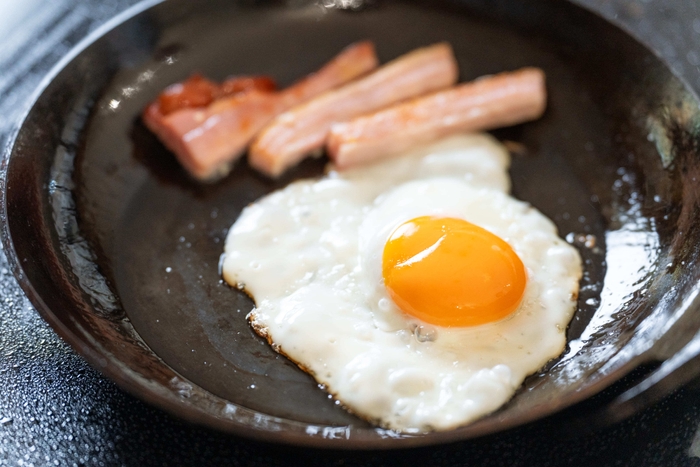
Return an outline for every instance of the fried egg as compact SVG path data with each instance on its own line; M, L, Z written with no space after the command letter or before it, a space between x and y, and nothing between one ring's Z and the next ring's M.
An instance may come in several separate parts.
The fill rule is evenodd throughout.
M503 146L487 134L456 135L396 158L342 172L330 170L324 178L298 181L253 203L244 210L227 235L223 272L225 280L252 295L256 306L247 317L254 329L279 351L298 364L351 412L380 426L408 433L453 429L494 411L507 402L526 378L564 351L565 331L575 309L582 263L576 250L558 237L555 225L532 206L509 196L509 154Z

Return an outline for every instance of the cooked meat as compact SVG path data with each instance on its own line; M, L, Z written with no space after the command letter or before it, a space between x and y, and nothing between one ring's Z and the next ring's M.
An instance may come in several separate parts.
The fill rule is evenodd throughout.
M249 163L258 170L272 177L278 176L287 168L294 165L310 153L323 147L332 124L349 120L360 115L375 111L400 101L452 85L456 82L458 74L457 65L451 47L445 42L413 51L390 62L365 77L323 94L276 117L255 139L249 151Z
M333 125L327 141L327 152L338 168L344 168L405 151L415 145L429 142L454 133L486 130L521 123L539 118L545 110L546 102L545 76L542 70L535 68L524 68L519 70L481 78L475 81L419 98L343 123Z
M269 92L269 87L249 86L230 96L215 99L205 107L189 107L176 110L164 116L154 103L145 109L143 117L146 124L176 156L185 169L194 177L201 180L213 180L228 173L232 164L243 152L256 133L278 114L319 94L343 84L376 68L378 63L373 44L367 41L351 45L319 70L280 92ZM226 87L226 81L221 87Z

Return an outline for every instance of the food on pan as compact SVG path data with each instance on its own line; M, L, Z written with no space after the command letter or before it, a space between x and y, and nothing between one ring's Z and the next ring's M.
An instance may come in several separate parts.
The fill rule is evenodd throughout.
M520 70L486 77L423 97L417 98L368 115L364 115L347 122L333 124L327 142L327 153L339 169L403 152L416 145L426 143L457 132L481 131L521 123L539 118L544 112L546 105L545 75L538 68L524 68Z
M249 205L231 228L226 242L223 272L226 281L243 289L255 299L255 309L247 316L255 330L312 376L351 412L381 426L410 433L454 429L493 411L509 400L524 378L564 351L565 331L575 309L582 263L576 250L558 237L554 224L536 209L509 196L509 153L488 134L456 135L395 157L338 172L332 169L325 178L297 181Z
M322 148L332 124L345 121L364 114L369 113L400 101L453 85L458 78L458 68L451 48L446 42L431 46L420 48L393 60L363 78L331 91L327 92L276 117L254 140L249 150L248 159L250 165L269 176L276 177L288 168L296 164L308 154Z
M249 144L248 163L267 176L276 177L308 155L325 148L331 160L330 170L324 178L297 181L247 206L231 228L226 241L223 274L227 282L246 291L256 303L248 318L254 330L311 375L348 410L380 426L410 433L453 429L494 411L510 399L527 375L534 373L564 350L566 328L574 312L582 270L578 251L558 237L554 224L530 205L509 196L509 155L505 147L486 134L464 134L537 119L546 107L545 73L535 67L504 73L455 86L459 71L450 45L443 43L417 49L378 68L371 42L353 44L315 74L280 92L270 77L240 77L217 84L198 75L167 89L144 112L145 123L159 136L191 174L204 181L222 175Z
M534 67L481 78L473 82L454 86L458 76L457 64L450 45L443 43L417 49L393 60L370 73L378 64L373 44L366 41L351 45L318 72L282 91L276 91L274 81L266 76L236 77L219 84L197 75L168 88L144 110L143 121L176 156L185 169L198 180L211 181L223 176L251 142L248 153L249 164L268 177L277 177L308 155L318 153L323 147L339 169L402 152L417 144L426 143L458 132L479 131L520 123L539 118L546 107L545 73Z
M362 75L377 67L378 62L372 42L365 41L351 45L318 71L284 90L276 92L255 87L216 99L204 107L185 107L166 115L155 114L153 105L147 107L143 118L145 123L176 156L181 165L194 177L201 180L211 180L221 177L229 171L232 164L243 152L256 133L278 114L317 95Z
M255 90L263 92L271 92L276 90L276 84L271 78L264 76L236 77L230 78L219 84L209 80L199 74L195 74L184 81L170 86L163 91L153 103L149 105L150 109L146 111L151 115L160 115L164 116L185 108L192 108L205 107L215 100L228 96Z

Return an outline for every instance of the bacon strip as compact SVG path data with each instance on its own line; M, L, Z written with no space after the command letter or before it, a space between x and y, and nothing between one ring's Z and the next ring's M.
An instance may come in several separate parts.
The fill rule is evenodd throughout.
M153 105L157 105L159 110L162 115L166 115L182 108L199 107L206 106L214 100L216 92L218 88L218 84L198 74L194 74L186 80L182 82L173 84L160 93L157 100Z
M276 84L271 78L263 76L247 76L230 78L219 84L209 80L198 74L194 74L185 81L171 85L167 88L150 104L145 108L141 118L149 129L161 137L164 142L170 135L165 125L164 117L179 110L186 109L202 108L207 106L215 100L224 97L252 91L271 92L276 89Z
M160 113L164 116L184 108L205 107L215 100L223 97L254 90L265 92L271 92L276 90L276 84L271 78L264 76L249 76L229 78L220 84L211 81L199 74L194 74L185 81L171 85L162 92L153 104L159 107Z
M318 71L280 92L269 92L253 89L215 100L205 108L184 108L167 115L159 115L153 105L146 108L143 118L146 124L176 156L179 161L192 176L203 181L215 179L228 173L232 164L243 152L255 134L278 114L315 96L347 82L372 70L379 65L373 45L369 40L350 45Z
M258 170L272 177L278 176L286 169L294 165L311 152L322 147L333 123L346 121L360 115L375 111L397 102L455 84L458 74L457 65L451 47L445 42L413 51L390 62L366 77L319 96L280 115L266 127L254 141L249 151L249 163Z
M486 77L398 105L343 123L333 125L327 141L327 153L339 169L345 168L397 154L419 144L427 143L454 133L486 130L521 123L539 118L544 112L546 105L545 75L542 70L535 68L524 68L514 72L508 72Z

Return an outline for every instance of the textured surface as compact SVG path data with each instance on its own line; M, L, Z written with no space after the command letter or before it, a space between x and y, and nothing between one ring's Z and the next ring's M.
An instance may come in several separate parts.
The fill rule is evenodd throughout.
M692 444L700 419L700 402L693 386L681 390L656 406L613 428L577 437L558 433L546 422L492 437L441 447L389 453L350 453L304 450L263 445L187 425L131 397L91 368L53 333L29 304L9 272L4 257L0 258L0 450L0 465L288 465L292 460L308 465L398 465L406 463L432 465L593 465L700 465L692 454L700 450ZM0 54L0 146L5 148L10 134L29 103L31 95L47 71L82 38L135 1L100 2L96 0L42 2L32 1L0 3L0 40L4 44ZM658 51L696 91L700 91L700 6L694 0L651 1L589 0L578 2L602 12Z

